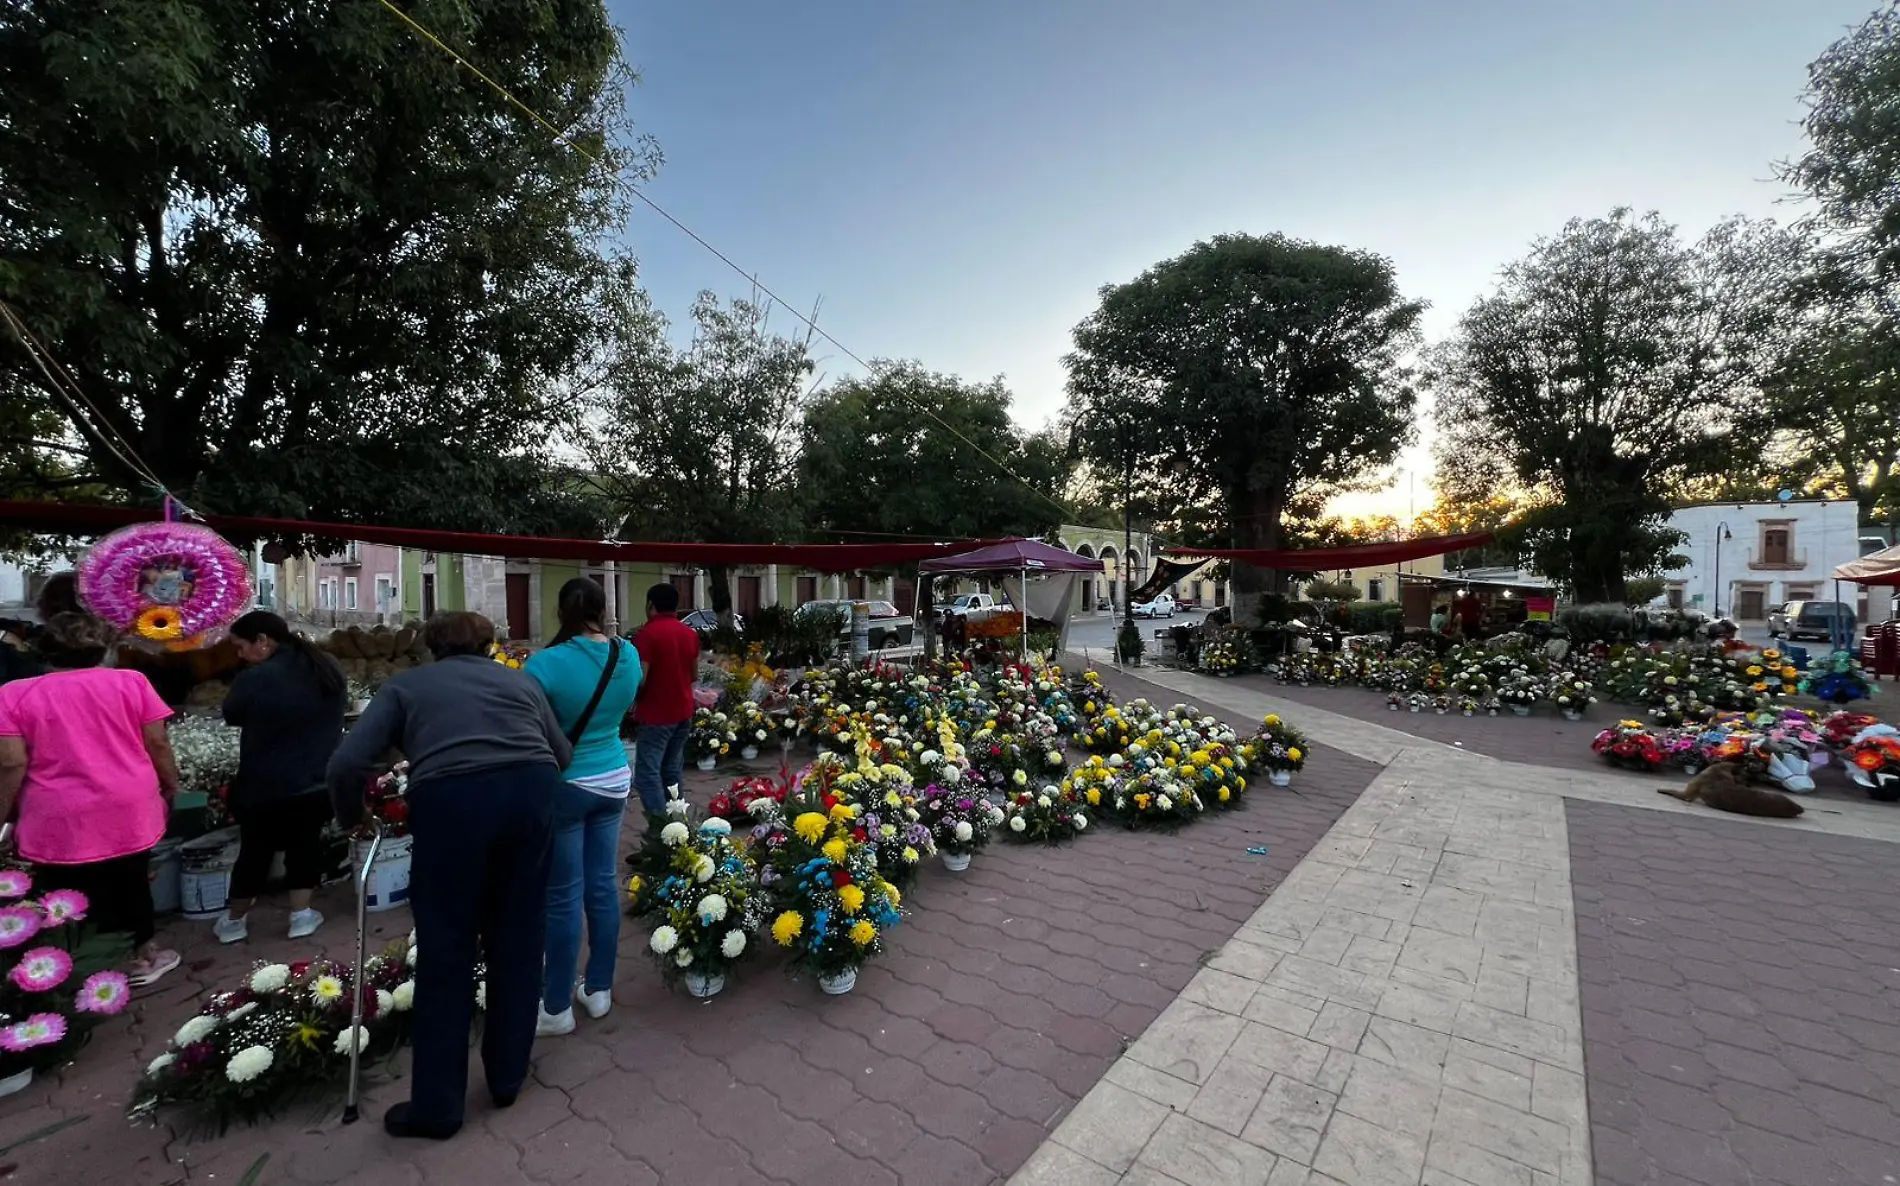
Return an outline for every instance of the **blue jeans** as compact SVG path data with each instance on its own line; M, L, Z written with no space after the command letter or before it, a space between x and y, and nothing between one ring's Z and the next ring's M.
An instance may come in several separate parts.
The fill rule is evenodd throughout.
M649 824L663 819L667 787L680 785L683 775L685 748L690 735L691 724L690 720L672 725L640 725L635 752L634 782Z
M554 806L552 857L546 901L544 1009L553 1015L571 1007L581 946L584 914L589 954L584 979L584 990L595 993L613 987L621 916L617 862L620 830L627 800L600 795L563 781Z

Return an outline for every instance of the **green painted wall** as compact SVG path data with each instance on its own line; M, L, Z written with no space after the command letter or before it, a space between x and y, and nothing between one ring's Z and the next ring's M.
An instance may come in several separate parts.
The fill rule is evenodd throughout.
M571 562L544 561L539 564L539 588L540 611L538 639L543 642L553 637L559 630L558 611L558 594L563 584L581 574L580 564Z
M402 599L401 612L405 618L419 618L422 612L421 552L406 548L401 555L401 577Z

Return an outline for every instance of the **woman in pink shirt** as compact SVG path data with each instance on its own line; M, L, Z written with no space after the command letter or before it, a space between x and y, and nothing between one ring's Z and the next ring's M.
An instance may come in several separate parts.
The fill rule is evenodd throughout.
M36 642L49 673L0 685L0 819L16 817L19 854L34 865L39 886L77 889L89 897L89 917L102 931L129 933L138 951L130 975L135 984L147 986L181 964L179 953L158 948L149 876L150 852L162 836L179 779L164 723L172 714L141 673L101 667L117 638L111 627L87 614L65 613L52 618Z

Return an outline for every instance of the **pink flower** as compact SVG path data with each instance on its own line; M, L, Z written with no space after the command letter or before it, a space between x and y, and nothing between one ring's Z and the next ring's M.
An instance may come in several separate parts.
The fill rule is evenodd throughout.
M9 869L0 871L0 899L17 899L23 897L31 890L32 882L30 875L25 870Z
M67 1028L65 1017L55 1013L41 1013L0 1029L0 1048L16 1054L59 1042L66 1036Z
M75 1006L79 1011L103 1015L115 1015L123 1010L129 1001L129 982L124 974L114 971L100 971L87 978L75 1002Z
M30 940L41 928L41 917L39 911L29 906L0 907L0 950L19 946Z
M55 947L40 947L26 952L10 974L12 981L21 988L33 992L47 991L63 983L72 971L73 961L67 953Z
M46 894L40 903L49 925L60 925L65 923L82 921L86 917L90 902L82 892L75 890L56 890Z

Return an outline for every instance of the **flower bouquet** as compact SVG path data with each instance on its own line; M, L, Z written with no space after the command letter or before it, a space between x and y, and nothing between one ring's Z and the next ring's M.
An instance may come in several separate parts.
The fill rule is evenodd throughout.
M1875 722L1862 730L1843 750L1843 757L1851 780L1866 789L1871 798L1884 802L1900 801L1900 729Z
M1204 804L1195 788L1181 782L1171 770L1150 768L1142 771L1119 788L1116 793L1115 810L1128 829L1153 828L1172 830L1197 819L1204 810Z
M131 1114L147 1118L163 1107L182 1107L222 1131L234 1118L254 1122L305 1095L336 1089L347 1077L351 1049L383 1055L407 1039L414 1000L417 954L412 935L364 963L363 1026L352 1029L354 971L349 965L325 960L258 964L239 986L211 997L201 1013L188 1019L147 1069L134 1093ZM478 968L477 1007L485 1006L485 983Z
M782 816L762 826L772 833L764 849L772 874L761 871L760 884L769 886L776 913L770 928L775 943L795 953L795 967L812 973L829 996L850 992L862 963L883 952L882 935L900 922L901 893L878 873L872 848L852 838L859 823L856 807L840 802L823 811L803 795L787 803L794 813L788 825Z
M1070 839L1087 829L1089 820L1083 804L1065 782L1064 786L1046 785L1039 792L1019 791L1009 796L1003 806L1005 834L1015 840L1053 844Z
M723 990L729 971L747 954L750 936L761 926L767 911L767 901L759 888L757 871L734 846L730 822L716 817L703 821L695 832L684 820L672 820L662 829L662 841L672 852L668 874L655 882L650 891L651 909L662 916L647 944L669 984L682 980L693 997L708 998Z
M687 748L688 753L700 770L712 770L720 759L729 754L738 741L738 736L731 717L726 713L703 707L695 710L689 734Z
M1825 742L1834 752L1843 752L1863 731L1880 724L1879 720L1871 715L1841 711L1837 711L1824 718L1819 727Z
M375 833L370 820L380 823L385 841L406 835L410 807L406 798L408 766L406 761L397 763L386 772L370 778L365 793L365 817L351 833L352 840L368 841Z
M786 797L792 781L788 775L778 779L757 776L734 780L727 789L713 796L708 805L708 814L732 822L742 821L749 822L754 818L753 803L761 798L781 803Z
M1714 754L1725 735L1719 731L1713 731L1703 725L1684 725L1667 729L1658 739L1667 762L1679 764L1687 774L1693 776L1716 760Z
M55 889L34 900L27 899L33 888L31 874L24 869L0 869L0 950L0 1097L26 1088L34 1072L63 1064L84 1044L94 1023L122 1011L131 999L127 977L108 965L129 954L125 943L103 936L88 936L82 943L80 929L89 905L84 893Z
M1303 733L1276 714L1268 714L1262 722L1253 751L1256 761L1268 769L1270 781L1277 786L1289 786L1292 774L1302 769L1308 743Z
M1243 795L1247 787L1246 773L1258 757L1259 741L1255 739L1235 745L1213 742L1191 751L1175 768L1176 776L1182 783L1195 789L1203 801L1222 809L1234 809L1243 805Z
M1523 668L1515 668L1497 685L1496 694L1500 702L1510 708L1513 713L1519 716L1528 716L1536 704L1545 698L1546 690L1541 680Z
M1554 677L1549 695L1567 720L1580 720L1588 707L1596 702L1592 683L1576 671L1566 671Z
M1836 651L1825 660L1813 665L1799 683L1800 692L1831 704L1842 705L1870 697L1875 690L1854 656L1846 651ZM1793 670L1791 666L1782 673Z
M988 844L993 828L1002 821L1002 812L979 793L971 790L956 790L929 786L918 797L921 822L935 842L945 867L956 873L967 869L972 856Z
M1661 742L1642 721L1625 719L1600 732L1592 742L1592 750L1614 765L1634 770L1645 771L1655 770L1665 763L1665 752Z
M756 759L760 748L772 739L773 733L759 704L755 700L746 699L738 702L734 708L733 723L741 758L748 761Z

